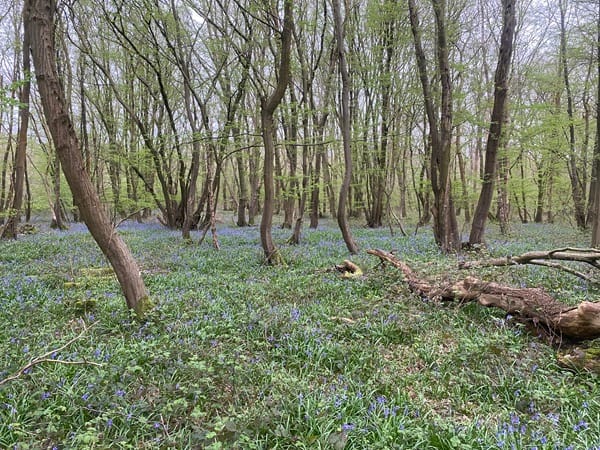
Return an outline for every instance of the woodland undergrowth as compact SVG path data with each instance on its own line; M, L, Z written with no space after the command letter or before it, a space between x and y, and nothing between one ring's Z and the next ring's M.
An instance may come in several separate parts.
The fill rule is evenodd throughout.
M29 449L165 449L271 449L275 448L334 449L599 449L600 445L600 384L595 374L564 369L557 364L556 350L501 311L473 305L440 305L412 295L394 269L382 269L364 250L372 248L391 250L432 279L464 275L455 269L462 256L443 256L436 250L430 230L422 229L414 236L390 235L389 230L354 228L361 252L351 259L365 271L359 279L344 279L330 269L348 257L341 235L333 225L304 231L301 246L286 245L289 230L272 230L287 265L273 268L262 264L258 228L220 227L220 250L183 241L178 233L157 226L130 223L119 228L138 259L156 307L144 323L139 323L126 309L115 278L84 228L72 226L69 232L45 231L0 244L0 399L0 448ZM540 267L481 268L476 276L513 285L542 286L561 300L575 303L600 296L579 279ZM584 246L590 237L559 225L516 225L508 238L489 233L487 255L496 256L567 246Z

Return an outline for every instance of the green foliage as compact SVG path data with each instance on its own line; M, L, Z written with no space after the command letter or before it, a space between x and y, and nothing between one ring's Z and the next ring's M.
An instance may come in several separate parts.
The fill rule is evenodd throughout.
M557 365L555 351L499 311L473 305L437 305L412 295L394 269L383 270L365 253L352 258L366 273L362 278L347 280L328 270L348 257L336 227L307 230L300 246L283 245L289 230L272 230L288 266L271 268L262 264L257 228L220 229L221 251L183 242L178 233L151 226L125 224L122 233L137 255L155 306L142 323L125 308L116 280L88 234L73 227L69 233L47 232L0 244L0 380L10 376L34 358L61 346L80 333L80 319L93 326L78 340L51 356L60 362L39 363L0 388L0 448L147 448L268 449L272 448L337 449L413 449L568 448L586 449L600 446L600 435L594 426L600 413L599 390L596 378L588 373L564 370ZM440 255L428 231L406 237L391 237L382 230L356 229L359 247L392 249L429 278L459 277L455 258ZM490 256L587 242L587 237L558 226L515 226L514 241L488 240ZM583 295L580 282L540 267L487 269L478 276L515 284L542 286L576 303Z

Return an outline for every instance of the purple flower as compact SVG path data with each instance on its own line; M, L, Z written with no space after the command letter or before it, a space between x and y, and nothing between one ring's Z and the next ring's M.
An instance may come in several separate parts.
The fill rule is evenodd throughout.
M297 308L292 308L290 314L291 320L294 321L294 322L299 320L300 316L300 310Z
M342 425L342 430L348 432L346 431L351 431L355 429L355 425L351 423L346 423Z
M110 417L106 422L106 427L108 428L112 427L113 423L113 421Z

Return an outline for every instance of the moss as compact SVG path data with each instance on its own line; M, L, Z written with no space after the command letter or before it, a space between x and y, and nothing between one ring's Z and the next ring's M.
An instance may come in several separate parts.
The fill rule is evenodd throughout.
M139 320L144 320L150 310L151 312L155 306L154 301L147 295L138 300L133 308L138 319Z
M588 348L579 346L573 347L565 351L559 353L557 357L559 364L565 367L580 370L586 370L595 373L600 374L600 342L593 341Z

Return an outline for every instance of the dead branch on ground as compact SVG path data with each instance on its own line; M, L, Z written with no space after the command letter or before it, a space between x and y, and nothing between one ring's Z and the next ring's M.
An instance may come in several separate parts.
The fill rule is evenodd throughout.
M484 306L497 307L512 315L531 320L534 325L545 327L558 336L575 340L595 339L600 336L600 304L585 301L576 306L568 306L558 301L540 288L516 288L491 282L486 282L473 277L467 277L460 281L441 283L434 285L429 281L419 276L404 262L391 253L377 249L366 252L379 258L382 263L388 263L397 268L402 272L411 291L423 297L434 300L461 301L475 301Z
M90 365L102 367L102 364L86 360L74 361L64 360L53 358L52 355L61 351L68 347L76 341L81 339L94 324L88 327L82 320L83 329L79 334L62 345L43 354L34 358L28 363L20 368L16 372L0 381L0 386L1 386L20 377L35 365L48 362L66 365Z
M534 251L528 252L515 256L509 256L485 260L473 261L466 261L459 264L459 268L464 269L498 266L519 265L527 264L538 265L560 270L571 274L593 284L599 285L600 281L580 271L553 261L579 262L590 265L596 269L600 269L600 250L591 248L578 248L564 247L566 248L555 249L547 251Z

